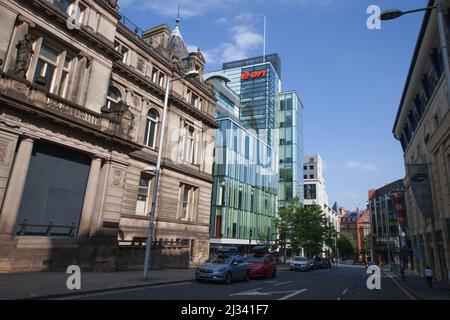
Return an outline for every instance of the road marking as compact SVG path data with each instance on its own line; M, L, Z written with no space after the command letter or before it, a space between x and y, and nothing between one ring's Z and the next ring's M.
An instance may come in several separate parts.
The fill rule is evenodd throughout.
M275 284L274 285L274 286L278 286L290 283L293 281L285 281L287 282L283 282Z
M162 285L149 286L136 288L124 289L114 290L102 292L95 293L91 293L83 294L82 292L78 294L74 294L74 296L72 297L67 297L57 298L54 300L71 300L89 297L96 296L109 295L111 294L122 293L141 290L146 290L150 289L167 287L180 286L190 284L193 282L191 281L187 282Z
M337 299L338 301L341 300L341 297L338 297Z
M342 293L344 296L346 294L349 289L350 288L346 288Z
M307 291L307 289L301 289L303 290L299 290L285 296L281 298L277 299L278 300L286 300L305 291Z
M404 294L411 300L419 300L415 297L410 293L395 279L388 273L386 273L396 285L397 287L401 289Z
M258 290L262 289L262 287L258 288L257 288L244 291L232 294L229 296L240 295L247 295L248 293L255 292Z

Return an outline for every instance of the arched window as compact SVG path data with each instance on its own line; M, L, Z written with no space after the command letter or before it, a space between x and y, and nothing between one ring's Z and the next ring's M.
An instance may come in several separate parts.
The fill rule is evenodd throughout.
M108 90L107 99L107 103L106 105L107 109L111 109L112 106L122 100L120 91L116 88L112 86L110 86Z
M144 140L144 144L148 147L154 149L156 145L156 140L158 125L159 120L159 116L158 112L154 109L151 109L148 111L147 118L145 136Z

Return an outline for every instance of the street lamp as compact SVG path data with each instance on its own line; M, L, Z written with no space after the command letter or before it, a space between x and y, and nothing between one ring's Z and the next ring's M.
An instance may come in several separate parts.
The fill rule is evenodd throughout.
M450 106L450 73L449 56L448 47L445 29L445 22L443 8L440 0L437 0L436 5L429 7L418 9L406 11L396 10L389 10L382 13L379 18L384 21L388 20L392 20L400 17L406 14L424 11L430 11L436 8L437 12L437 18L439 34L440 44L445 73L447 79L448 99L448 103Z
M165 94L163 112L161 129L157 161L156 168L151 167L147 168L150 172L154 173L154 186L152 194L152 202L150 214L150 219L147 237L146 249L145 253L144 264L144 280L148 280L149 267L150 263L151 255L151 250L153 239L154 216L156 205L157 196L159 181L160 171L162 156L163 152L162 152L165 135L165 130L166 118L168 107L168 103L170 91L170 84L175 81L182 79L191 79L199 76L199 72L195 70L191 70L181 77L176 78L167 80Z

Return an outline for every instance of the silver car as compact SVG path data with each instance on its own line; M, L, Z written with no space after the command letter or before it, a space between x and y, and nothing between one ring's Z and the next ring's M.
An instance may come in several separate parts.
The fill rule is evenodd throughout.
M305 271L310 271L310 268L308 263L308 259L304 257L296 256L294 256L290 266L290 270L293 271L298 271L296 270Z
M205 263L199 266L196 270L195 276L198 281L217 281L222 282L229 284L234 280L240 280L249 281L250 277L250 268L247 262L244 257L236 255L219 255L209 260Z

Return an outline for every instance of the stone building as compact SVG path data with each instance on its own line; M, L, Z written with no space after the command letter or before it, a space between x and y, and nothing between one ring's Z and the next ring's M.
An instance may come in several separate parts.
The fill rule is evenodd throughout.
M122 22L117 0L0 0L0 259L0 270L38 270L62 268L70 264L96 269L117 269L118 256L130 245L143 242L148 230L154 165L161 146L163 158L155 218L154 239L159 240L160 256L186 253L191 263L206 260L209 252L209 227L212 181L212 159L216 124L214 92L203 81L204 58L200 52L188 53L181 36L178 18L176 28L171 32L166 24L141 32L139 28L130 30ZM160 128L166 81L171 81L168 116L165 128ZM195 68L201 75L194 79L182 78L186 73ZM167 139L163 146L158 145L161 129L166 130ZM167 249L170 242L181 244L171 250Z
M393 131L394 137L400 141L404 154L404 159L407 175L404 181L406 194L405 196L409 226L412 238L415 271L419 275L424 276L424 268L428 265L433 268L435 277L441 281L450 281L450 125L450 107L449 94L447 88L447 78L444 71L444 60L442 55L438 32L437 11L433 9L426 12L424 17L395 121ZM446 1L440 1L444 12L448 13L450 9L450 3ZM446 14L445 20L450 27L450 14ZM429 0L428 7L436 5L437 1ZM449 28L445 27L448 42Z

